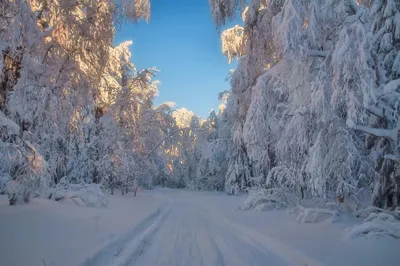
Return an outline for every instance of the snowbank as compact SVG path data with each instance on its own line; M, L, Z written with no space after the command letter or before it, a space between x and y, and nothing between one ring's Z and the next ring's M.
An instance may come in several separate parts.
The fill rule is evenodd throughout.
M339 221L343 218L342 217L341 213L337 210L333 210L316 208L305 208L301 206L298 206L298 210L297 221L301 223L317 223L325 221L333 223Z

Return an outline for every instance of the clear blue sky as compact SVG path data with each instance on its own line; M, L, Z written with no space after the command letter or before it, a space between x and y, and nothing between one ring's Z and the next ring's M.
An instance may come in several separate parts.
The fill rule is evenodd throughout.
M151 0L151 18L148 24L141 22L137 24L124 24L117 33L115 43L119 43L128 40L134 40L131 49L133 63L140 69L156 66L160 71L157 75L156 79L160 80L159 95L155 101L157 105L166 101L174 101L178 107L185 107L206 119L211 108L216 109L219 103L218 98L219 92L229 89L229 84L224 81L230 70L236 68L236 63L228 64L227 58L222 55L220 36L213 22L208 0L175 0L171 1L161 0ZM228 25L230 26L242 22L238 19Z

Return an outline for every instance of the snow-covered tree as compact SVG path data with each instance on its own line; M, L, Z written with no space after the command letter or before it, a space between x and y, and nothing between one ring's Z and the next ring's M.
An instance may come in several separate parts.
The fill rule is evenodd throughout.
M397 170L398 96L398 54L399 4L395 1L365 1L343 0L338 1L302 0L270 1L253 0L245 8L235 1L212 1L211 7L217 27L235 15L236 9L243 10L244 25L223 32L223 52L229 59L238 58L239 64L231 79L232 93L229 106L226 110L231 122L233 141L232 153L224 187L230 194L253 186L262 186L266 188L286 188L300 197L341 198L345 197L360 203L361 194L371 194L371 189L374 184L373 204L380 207L398 206L399 199ZM215 6L230 6L231 13Z
M225 185L225 176L228 169L228 164L231 153L232 139L231 139L229 122L226 111L226 105L230 96L230 92L225 92L221 93L219 98L221 102L218 112L212 110L208 118L202 123L201 130L198 131L196 143L197 149L199 154L199 158L197 164L197 177L196 184L199 189L219 190L223 190Z
M80 1L60 0L54 1L18 0L5 2L1 5L0 34L0 49L2 53L0 64L0 79L1 83L0 108L7 118L16 123L21 129L20 138L34 154L41 155L46 166L46 173L41 175L49 186L54 186L61 181L79 184L86 183L107 184L111 179L122 178L127 183L137 182L139 174L132 176L136 169L149 169L137 166L150 148L144 147L145 140L143 131L148 130L154 126L144 123L146 113L153 112L152 101L157 91L157 83L150 80L154 70L137 71L130 61L129 41L116 47L112 47L116 24L125 19L136 21L140 19L148 20L150 15L150 4L148 0L140 1ZM8 179L20 185L23 179L13 173L10 166L6 166ZM13 145L19 141L8 138L1 143L11 142ZM10 164L16 164L18 159L9 161Z

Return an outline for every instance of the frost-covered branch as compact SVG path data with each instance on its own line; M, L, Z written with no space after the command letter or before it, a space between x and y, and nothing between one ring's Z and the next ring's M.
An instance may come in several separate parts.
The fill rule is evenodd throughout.
M390 138L395 141L397 140L397 130L394 129L392 130L378 128L374 128L358 125L348 121L347 123L349 127L353 129L362 131L366 133L371 134L378 137L386 137Z
M150 156L163 142L170 138L176 133L181 132L186 130L190 130L190 128L179 128L169 133L168 136L167 136L158 142L149 152L147 156Z
M230 63L236 56L239 60L244 53L244 45L245 47L244 38L244 28L237 25L236 25L232 28L230 28L224 31L221 35L222 47L222 51L224 55L228 57L228 62Z

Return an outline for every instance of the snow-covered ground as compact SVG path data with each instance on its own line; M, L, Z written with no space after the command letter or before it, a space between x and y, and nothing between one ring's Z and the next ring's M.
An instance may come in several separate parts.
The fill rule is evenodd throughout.
M77 266L89 256L102 248L104 244L129 232L151 215L157 212L166 203L142 191L136 198L131 195L121 196L119 192L109 198L109 206L105 208L94 208L82 207L70 204L46 200L35 200L28 205L7 206L7 196L0 196L0 266L42 266L46 265L61 266Z
M110 204L106 209L88 208L41 200L29 205L17 206L0 206L0 265L12 266L39 265L50 265L54 261L54 266L74 265L95 266L137 265L141 266L156 265L194 265L297 265L301 266L322 265L372 265L396 266L400 260L399 241L387 238L375 239L344 239L345 232L355 221L349 221L332 224L325 223L315 224L299 224L287 211L274 211L264 212L240 211L236 208L244 198L227 196L223 193L199 192L183 190L157 189L150 192L141 192L138 197L126 196L109 196Z

